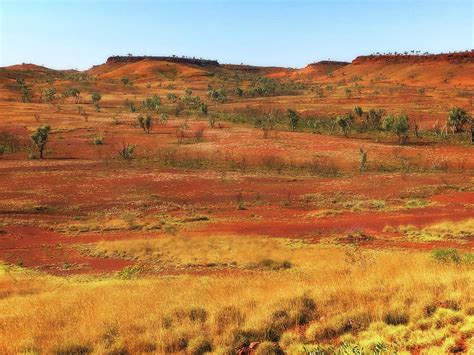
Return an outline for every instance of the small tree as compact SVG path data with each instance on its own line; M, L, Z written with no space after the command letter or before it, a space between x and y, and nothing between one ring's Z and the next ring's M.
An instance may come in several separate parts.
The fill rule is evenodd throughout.
M72 87L74 88L70 88L66 89L63 93L63 96L66 98L70 97L74 97L76 101L76 103L79 103L80 99L80 90L76 88Z
M367 116L367 125L372 129L380 129L381 121L383 114L383 110L381 109L370 109Z
M406 143L408 139L410 126L408 117L405 115L397 115L395 119L392 130L398 137L399 144L406 144Z
M152 126L152 117L148 115L144 116L141 115L137 118L140 128L142 128L147 134L151 132L150 131Z
M347 137L351 129L352 124L353 120L352 116L349 114L343 116L339 116L336 118L336 122L340 128L345 137Z
M35 132L31 135L31 139L37 148L40 154L40 158L42 159L44 158L43 153L48 140L50 130L51 130L50 126L46 124L42 124L41 126L37 128Z
M93 92L91 95L91 98L92 102L96 108L97 113L98 112L100 111L99 102L101 99L101 94L97 92Z
M468 123L469 121L469 116L465 110L461 108L457 107L453 107L449 112L447 124L452 128L454 133L458 133L463 131L464 125Z
M403 144L407 143L410 126L408 117L405 115L395 115L389 114L383 118L382 125L382 129L395 133L398 137L399 144Z
M22 102L30 102L31 100L31 94L30 90L26 84L27 83L23 80L25 79L18 78L16 81L16 84L19 89L20 89L22 96Z
M287 115L289 122L290 129L293 131L296 131L300 118L298 114L295 110L291 109L288 109L287 111Z

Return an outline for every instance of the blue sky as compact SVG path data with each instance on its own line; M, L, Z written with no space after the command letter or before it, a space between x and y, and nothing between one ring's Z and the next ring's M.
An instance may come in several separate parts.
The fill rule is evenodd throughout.
M85 69L105 61L109 55L131 53L137 55L183 55L216 59L223 63L238 63L300 67L312 62L326 59L351 60L358 55L380 52L417 50L435 52L474 49L474 0L344 0L282 0L202 1L158 0L95 0L54 0L0 0L0 67L24 62L39 64L58 69L71 68Z

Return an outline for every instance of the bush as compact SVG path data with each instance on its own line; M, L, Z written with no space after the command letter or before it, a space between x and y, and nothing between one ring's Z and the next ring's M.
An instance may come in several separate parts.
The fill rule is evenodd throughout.
M392 310L388 312L387 312L384 317L384 321L386 324L393 325L404 325L408 323L409 321L409 315L405 312L401 310Z
M256 355L283 355L284 353L277 343L266 341L258 345L256 351L253 353Z
M0 132L0 146L4 147L4 152L8 151L12 153L15 152L19 151L21 148L21 141L19 136L15 134L8 132Z
M123 280L128 280L136 278L140 273L142 271L140 267L137 265L132 265L124 268L118 273L118 277Z
M287 117L289 121L290 130L295 131L297 130L298 123L300 119L299 115L298 114L295 110L289 109L287 111Z
M270 319L270 323L266 329L267 339L275 341L279 338L284 331L297 326L306 324L316 316L316 305L313 299L305 296L291 298L283 304L281 308L273 312Z
M102 145L104 144L103 137L99 135L99 136L94 137L92 143L95 145Z
M92 349L89 346L72 343L67 343L59 346L54 349L53 352L56 355L83 355L92 353Z
M453 248L448 248L450 249L439 249L433 250L431 254L432 258L439 262L448 263L460 263L461 261L461 257L458 251L459 250L457 250Z
M130 145L132 144L125 143L122 148L119 152L119 156L123 159L125 160L129 160L133 158L134 156L135 150L135 145Z
M215 321L216 325L219 330L224 330L224 329L232 326L236 326L238 327L242 325L245 319L244 314L238 309L234 306L227 306L217 311L215 317Z
M351 115L349 114L343 116L339 116L336 118L336 122L340 128L342 133L347 137L352 125L353 119Z
M464 125L469 122L470 118L465 110L458 107L454 107L449 111L447 125L453 128L454 133L462 132L463 130Z
M227 101L227 96L225 90L221 88L221 89L216 90L212 89L207 92L208 96L212 101L220 103L223 103Z
M207 319L208 315L206 310L203 308L192 308L189 312L189 319L194 322L199 322L204 323Z
M159 106L161 106L161 100L159 96L155 94L150 98L146 98L143 102L143 107L148 110L150 111L154 111L158 110Z
M292 267L292 263L286 260L282 262L278 262L271 259L264 259L257 263L257 267L263 269L271 270L275 270L288 269Z
M201 355L205 353L213 351L212 350L212 345L210 341L203 336L199 336L190 340L187 347L187 351L189 354L196 355Z
M145 116L139 115L137 119L139 126L143 129L146 134L150 133L153 121L151 116L147 115Z
M264 335L260 332L256 330L250 329L239 329L241 330L237 330L234 334L234 338L232 342L232 348L236 351L244 347L248 347L251 343L260 341L263 339Z

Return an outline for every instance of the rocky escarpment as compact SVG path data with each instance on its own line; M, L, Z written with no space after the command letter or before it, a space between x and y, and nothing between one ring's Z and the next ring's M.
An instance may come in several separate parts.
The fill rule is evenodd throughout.
M455 64L468 63L474 63L474 51L465 51L465 52L421 55L403 54L372 55L364 56L359 56L351 62L354 64L360 64L374 62L380 62L393 64L404 63L440 62L447 62Z
M125 63L131 63L138 62L144 60L148 60L163 61L177 63L188 64L200 66L219 66L219 62L215 60L211 60L192 58L185 57L167 56L112 56L107 59L106 64Z

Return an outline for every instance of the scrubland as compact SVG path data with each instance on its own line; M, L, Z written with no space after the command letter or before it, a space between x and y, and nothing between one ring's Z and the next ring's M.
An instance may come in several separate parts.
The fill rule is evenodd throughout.
M29 64L0 68L0 353L5 354L309 354L433 354L474 353L474 157L471 139L474 54L468 52L436 56L372 56L358 58L351 63L321 62L299 69L220 65L216 62L174 58L115 57L87 71L57 71Z

